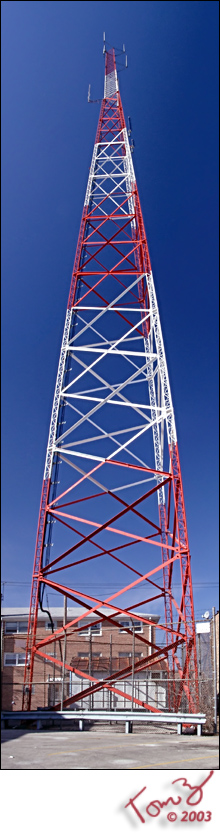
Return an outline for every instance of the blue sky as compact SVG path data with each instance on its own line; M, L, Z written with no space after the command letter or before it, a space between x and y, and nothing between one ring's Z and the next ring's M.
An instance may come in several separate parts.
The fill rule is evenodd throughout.
M8 582L4 588L4 607L29 605L30 589L38 514L52 400L73 262L99 111L99 105L87 105L87 91L90 82L92 99L102 97L104 69L102 50L102 36L105 29L107 41L115 47L125 43L129 70L120 74L119 80L125 116L131 116L135 144L134 161L159 305L176 418L191 554L196 618L217 603L218 505L218 143L218 2L132 2L116 2L20 2L2 2L2 422L2 580Z

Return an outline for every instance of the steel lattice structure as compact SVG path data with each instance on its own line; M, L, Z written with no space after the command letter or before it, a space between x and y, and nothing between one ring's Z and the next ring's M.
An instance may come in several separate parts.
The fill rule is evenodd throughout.
M166 619L157 626L165 633L165 645L153 644L142 660L135 661L135 674L164 661L169 671L169 708L178 711L184 693L189 712L198 709L198 685L191 571L184 501L173 406L156 294L129 141L119 92L114 49L105 53L105 85L85 199L70 289L53 403L40 507L32 585L24 683L24 707L29 708L35 655L48 658L47 645L56 639L64 643L64 635L77 633L77 618L50 634L45 641L36 642L38 606L45 588L64 595L82 609L80 622L92 626L95 614L99 623L104 621L103 607L111 607L110 623L117 628L122 613L135 620L139 605L151 610L163 599ZM99 579L112 567L123 571L123 582L107 600L76 590L74 576L79 564L86 564L88 581L90 569L99 569ZM114 683L132 674L130 667L109 675L102 684L114 693L121 693ZM74 671L89 680L90 688L65 701L67 705L99 690L100 682L90 675ZM145 598L132 604L132 589L144 583ZM54 661L62 667L62 654ZM180 597L176 595L176 584L181 588ZM152 623L149 617L141 619L148 625ZM72 667L65 661L66 674ZM159 572L163 576L159 585L157 581ZM124 606L125 592L129 602Z

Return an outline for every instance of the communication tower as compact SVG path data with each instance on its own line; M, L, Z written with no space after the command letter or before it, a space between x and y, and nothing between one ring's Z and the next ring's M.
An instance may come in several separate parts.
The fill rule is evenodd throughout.
M23 708L30 708L35 656L48 659L48 644L59 641L59 653L51 661L87 680L89 687L64 701L66 708L106 686L113 695L123 694L117 682L130 676L132 666L108 674L101 683L92 675L73 668L65 658L65 639L77 632L78 617L68 622L67 613L62 627L39 642L36 638L38 611L47 592L52 592L68 599L68 604L81 606L81 629L106 620L105 607L110 609L109 620L113 629L120 627L120 615L128 618L127 634L132 637L132 627L141 606L144 624L152 626L154 610L163 616L156 627L164 633L163 645L157 640L146 647L144 657L135 661L135 675L163 662L169 676L169 710L178 711L184 698L185 710L195 712L198 707L198 683L191 569L183 491L174 412L157 300L130 145L131 122L127 132L119 90L115 52L104 45L105 61L104 90L85 198L70 288L53 402L42 489L33 572L24 682ZM112 576L119 581L114 594L107 598L99 597L91 587L91 581L104 582ZM75 583L79 570L85 580L80 592ZM134 698L135 708L149 708L148 704Z

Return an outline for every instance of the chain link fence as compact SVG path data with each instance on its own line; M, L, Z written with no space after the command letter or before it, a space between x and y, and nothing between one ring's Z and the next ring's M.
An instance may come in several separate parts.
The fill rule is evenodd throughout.
M154 678L149 677L145 679L134 679L133 683L130 679L114 682L115 691L123 693L115 693L104 686L90 696L84 697L77 702L69 703L66 709L93 710L119 711L143 709L142 703L157 709L162 712L170 711L168 699L169 680L160 677ZM46 682L34 683L32 689L32 709L41 708L51 708L55 705L63 702L65 709L65 700L74 695L84 691L91 686L91 682L85 679L77 680L62 679L62 677L56 677L55 681L51 675ZM199 711L206 714L206 724L203 731L214 732L214 710L213 679L204 677L199 679L199 696L200 700ZM21 684L15 682L13 688L13 699L10 709L22 710L22 696L23 688ZM188 711L187 695L183 691L179 711L184 712ZM181 681L177 679L175 683L175 696L178 697ZM171 689L173 689L173 680L170 680ZM41 703L38 702L41 697ZM135 700L139 701L138 705Z
M143 703L162 712L177 711L188 712L187 682L184 678L184 691L177 668L173 676L169 674L165 660L161 665L161 670L152 670L135 672L136 663L142 654L133 647L125 653L116 655L116 646L110 644L108 652L106 642L98 641L100 653L94 650L90 639L87 652L81 654L81 659L70 658L69 663L72 667L86 672L84 677L77 676L73 671L66 672L54 663L44 663L42 677L38 670L34 676L31 707L34 710L38 708L50 708L60 703L64 708L66 699L79 695L75 702L68 704L67 708L90 710L122 711L131 709L138 710L143 708ZM217 718L217 698L219 689L218 654L215 658L214 641L218 636L218 614L216 614L215 635L213 631L214 624L211 620L209 632L196 634L197 644L199 711L206 714L206 730L210 732L215 731ZM23 678L23 668L10 668L4 667L2 675L2 710L18 711L22 709ZM124 667L130 667L130 675L112 682L110 674ZM99 689L86 697L82 694L91 687L92 681L86 677L87 673L99 681ZM190 674L190 691L195 684L195 674ZM100 684L111 682L112 690ZM184 668L184 649L180 656Z

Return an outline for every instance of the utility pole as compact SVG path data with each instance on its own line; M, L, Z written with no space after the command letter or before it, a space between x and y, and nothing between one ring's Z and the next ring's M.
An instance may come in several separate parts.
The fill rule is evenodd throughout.
M198 633L198 644L199 662L199 700L201 706L201 640L200 633Z
M182 642L181 647L181 658L182 674L184 671L184 645ZM185 696L183 696L182 703L183 701L182 711L185 711ZM172 685L172 692L173 690L173 683Z
M53 705L55 705L56 701L55 683L55 677L56 669L55 662L54 660L53 667L53 693L52 691L53 697ZM54 646L53 644L54 653L53 651L54 659L55 661L56 655L56 642L54 639Z
M66 629L65 631L63 647L63 657L62 676L61 697L61 711L63 710L64 692L64 686L65 670L66 650L66 640L67 638L66 633ZM63 620L64 627L67 623L67 598L65 594L64 597L64 622Z
M112 634L110 634L110 649L109 666L109 674L111 677L112 669ZM110 708L111 711L111 697L112 693L110 690L109 694L110 704L109 702Z
M217 728L217 685L216 662L216 642L215 619L215 607L212 607L212 616L213 638L213 682L214 704L214 731L216 734Z
M132 701L131 708L133 712L134 700L134 674L135 654L135 628L133 619L131 617L131 620L133 628L133 634L132 653Z
M89 675L92 676L92 641L91 626L89 629ZM91 693L89 696L89 710L91 710Z

